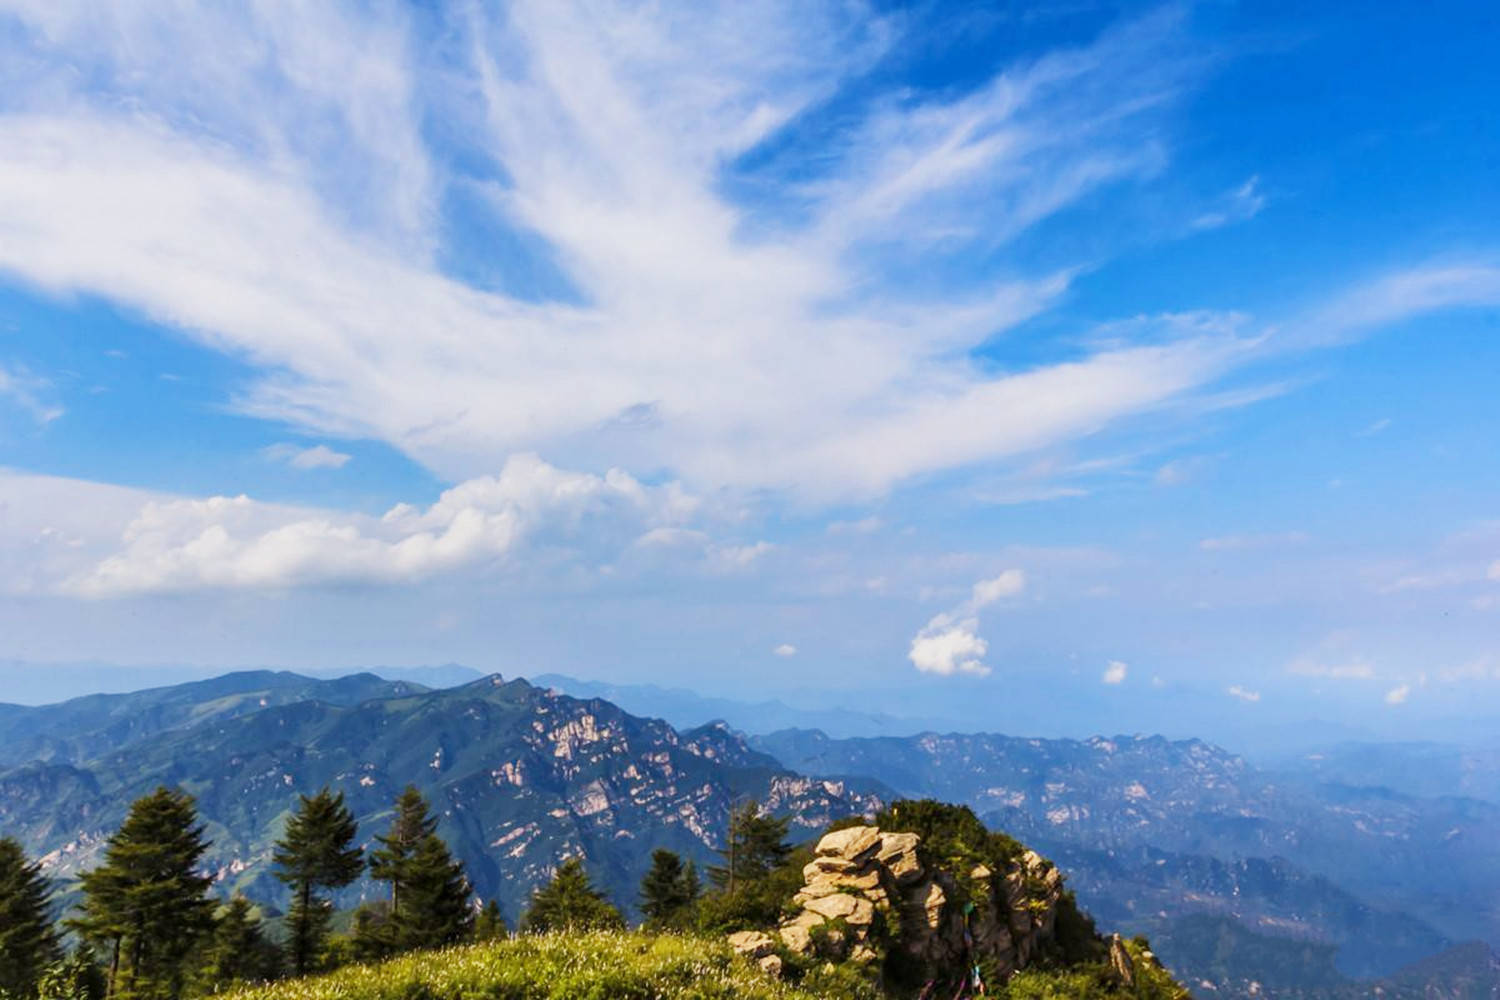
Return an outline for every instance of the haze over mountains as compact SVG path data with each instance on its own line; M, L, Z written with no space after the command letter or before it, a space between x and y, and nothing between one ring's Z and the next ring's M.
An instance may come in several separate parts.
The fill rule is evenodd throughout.
M581 850L617 901L628 907L652 846L667 845L703 862L711 858L732 803L755 796L806 831L895 797L929 796L970 804L991 825L1034 845L1063 866L1084 905L1112 927L1149 933L1163 957L1185 977L1236 997L1276 980L1288 996L1345 997L1354 985L1430 967L1421 989L1458 981L1488 983L1489 950L1457 947L1468 940L1500 941L1499 803L1481 798L1431 797L1328 781L1338 755L1273 774L1209 743L1140 736L1067 740L952 734L839 738L805 728L745 736L720 723L677 729L597 698L577 699L548 686L490 676L441 691L369 674L322 680L284 672L247 672L134 694L98 695L43 707L0 706L0 829L18 836L64 880L85 868L132 798L161 782L180 784L196 794L216 847L210 859L221 885L275 904L281 892L266 870L271 839L299 792L330 784L346 793L367 837L380 827L396 792L409 781L425 791L443 815L443 831L484 896L497 896L512 916L557 858ZM1387 756L1431 757L1432 748L1387 747ZM341 901L352 904L370 887L356 884ZM799 709L757 706L770 719Z

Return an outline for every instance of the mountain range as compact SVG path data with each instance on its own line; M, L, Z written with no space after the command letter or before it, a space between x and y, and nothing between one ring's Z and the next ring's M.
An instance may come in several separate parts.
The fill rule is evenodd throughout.
M127 694L96 695L36 708L0 704L0 832L17 836L63 881L87 868L134 798L160 783L178 784L195 794L214 846L208 858L219 884L274 906L284 901L269 868L270 846L298 795L327 784L346 793L367 842L388 823L391 802L407 782L423 790L441 816L441 833L463 859L480 896L497 898L512 919L559 858L580 852L614 899L629 908L653 848L667 846L702 863L712 859L733 805L752 797L791 819L799 836L897 797L933 797L970 805L991 825L1034 845L1062 865L1084 905L1109 926L1150 935L1159 953L1182 977L1219 996L1281 995L1343 999L1378 981L1388 997L1419 986L1435 997L1500 996L1489 948L1457 942L1499 940L1500 806L1483 798L1438 796L1345 784L1315 770L1263 771L1207 742L1141 736L1064 740L936 733L836 738L808 728L746 736L720 721L684 728L632 714L610 701L492 675L443 690L366 673L328 680L260 670ZM338 902L350 906L375 890L358 882Z

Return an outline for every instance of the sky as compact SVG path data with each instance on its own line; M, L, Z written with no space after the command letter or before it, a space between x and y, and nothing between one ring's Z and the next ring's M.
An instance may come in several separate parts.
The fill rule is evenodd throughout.
M37 673L73 663L302 668L447 663L944 717L956 727L1077 736L1091 732L1276 733L1305 725L1395 739L1481 734L1500 712L1500 85L1498 17L1491 4L705 2L222 4L0 0L0 658Z

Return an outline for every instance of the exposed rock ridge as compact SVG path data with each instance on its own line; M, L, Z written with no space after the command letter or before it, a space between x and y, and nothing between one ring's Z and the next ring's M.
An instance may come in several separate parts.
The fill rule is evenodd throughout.
M931 967L965 968L981 960L1003 981L1032 962L1052 934L1063 887L1062 873L1034 852L1025 851L1002 873L979 864L963 875L926 865L920 855L921 836L908 832L883 832L876 826L853 826L827 834L818 843L814 860L804 868L804 885L793 899L802 909L776 929L783 944L792 952L866 963L876 961L891 949L902 949L910 959Z

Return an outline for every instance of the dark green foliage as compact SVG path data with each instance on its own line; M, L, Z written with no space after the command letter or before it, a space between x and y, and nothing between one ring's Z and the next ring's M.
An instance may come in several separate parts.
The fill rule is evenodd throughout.
M981 862L996 872L1004 872L1024 854L1025 847L1007 835L989 830L968 807L927 799L897 801L876 815L874 824L887 831L918 833L922 838L921 853L925 859L951 871L966 872Z
M445 842L436 834L437 818L431 815L427 801L413 786L407 786L396 804L396 814L387 834L377 837L382 846L371 853L370 869L373 877L392 883L390 906L384 909L362 908L355 927L355 953L365 958L422 948L440 947L466 939L472 931L471 889L461 863L454 860Z
M1100 960L1106 957L1109 949L1099 934L1092 918L1078 906L1075 894L1070 890L1066 890L1060 896L1055 915L1054 936L1050 944L1048 959L1064 965L1071 965Z
M260 918L251 905L243 896L236 895L216 918L213 934L204 950L203 963L196 977L202 992L218 992L238 984L268 981L280 977L284 965L280 948L266 937Z
M622 915L592 884L580 858L574 857L566 860L560 865L551 881L536 891L522 921L522 930L528 933L541 933L562 930L573 932L614 929L625 926Z
M762 813L758 802L751 800L731 812L725 847L718 852L724 860L724 865L709 868L710 879L716 887L732 894L745 884L762 879L785 860L793 848L786 842L790 820Z
M335 795L326 786L313 797L302 795L297 810L288 821L282 838L277 842L273 859L278 868L276 877L293 889L293 900L288 915L288 951L292 971L300 976L313 969L326 941L330 916L330 905L318 890L343 888L353 882L363 870L362 852L354 843L358 828L340 793Z
M86 944L76 948L63 960L52 965L45 970L40 978L38 992L38 1000L103 1000L107 986L105 977L91 949Z
M421 839L405 864L403 877L404 893L400 906L394 910L398 942L401 949L432 948L456 943L470 936L474 917L471 901L471 890L462 865L453 859L445 842L433 832Z
M0 838L0 993L21 999L35 996L38 979L46 968L61 956L53 928L50 900L51 891L38 863L29 861L21 845L11 837Z
M473 930L473 940L480 943L506 939L509 935L509 930L496 900L491 899L485 903L475 919Z
M758 879L741 881L732 893L726 889L708 893L701 898L696 908L695 926L701 933L720 934L749 929L769 929L779 922L791 906L791 898L803 885L802 869L812 858L811 848L794 849L782 862Z
M176 998L182 994L187 962L205 932L213 926L214 903L206 894L211 880L196 870L207 847L191 795L161 787L135 802L120 829L108 840L104 864L82 876L83 899L82 916L70 923L86 940L101 947L109 963L110 995L123 998Z
M677 853L665 849L656 849L652 855L652 866L642 881L640 891L640 908L645 920L644 925L647 930L679 929L686 927L701 889L695 866L690 862L685 864Z

